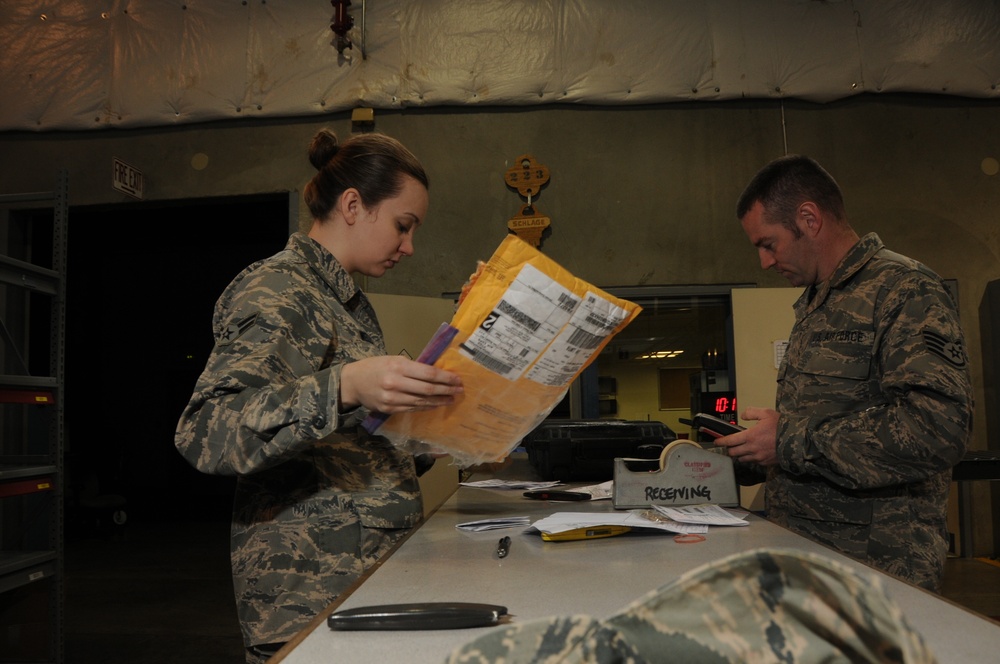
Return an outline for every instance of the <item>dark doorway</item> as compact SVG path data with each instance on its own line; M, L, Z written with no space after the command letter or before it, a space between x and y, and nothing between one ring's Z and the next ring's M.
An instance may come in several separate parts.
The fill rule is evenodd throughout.
M88 518L73 511L73 496L84 490L123 496L127 501L128 520L185 520L228 517L235 479L201 474L185 462L173 446L174 427L212 348L211 323L215 301L233 277L249 264L283 249L289 234L289 194L281 194L73 208L69 212L67 286L65 398L67 445L67 526L77 517Z

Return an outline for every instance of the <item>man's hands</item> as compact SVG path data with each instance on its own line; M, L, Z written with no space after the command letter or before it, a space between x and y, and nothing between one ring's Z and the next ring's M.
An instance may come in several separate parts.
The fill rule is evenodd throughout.
M340 409L344 411L362 405L370 410L388 414L410 411L425 410L453 403L457 394L461 394L463 390L461 379L457 374L399 356L392 355L367 358L345 364L341 370L340 393Z
M718 438L713 441L716 446L724 447L728 456L741 463L753 463L763 466L769 466L777 464L776 448L776 433L779 414L773 409L750 407L743 412L741 418L745 420L754 420L758 423L740 432Z

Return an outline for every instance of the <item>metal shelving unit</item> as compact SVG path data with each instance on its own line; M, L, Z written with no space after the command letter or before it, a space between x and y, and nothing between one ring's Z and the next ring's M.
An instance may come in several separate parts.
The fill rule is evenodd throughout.
M63 484L64 480L64 389L65 285L68 207L68 175L60 171L54 191L0 195L0 325L0 661L64 662ZM51 229L37 229L37 223L48 224L51 209ZM51 264L47 260L51 243Z

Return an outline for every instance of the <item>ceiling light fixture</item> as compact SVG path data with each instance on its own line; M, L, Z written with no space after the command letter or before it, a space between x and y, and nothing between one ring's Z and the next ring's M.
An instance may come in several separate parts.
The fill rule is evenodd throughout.
M683 350L664 350L660 351L655 351L646 353L636 356L636 360L655 359L667 359L676 357L684 352Z

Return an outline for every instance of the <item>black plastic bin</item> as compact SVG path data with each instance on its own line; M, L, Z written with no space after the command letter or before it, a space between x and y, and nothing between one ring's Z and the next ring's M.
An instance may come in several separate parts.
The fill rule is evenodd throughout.
M543 479L565 481L607 481L613 478L615 458L657 459L664 447L676 439L676 434L663 423L650 421L600 420L546 420L524 438L521 443L528 455L529 462Z

